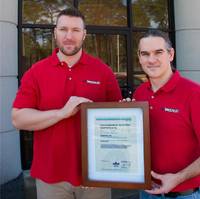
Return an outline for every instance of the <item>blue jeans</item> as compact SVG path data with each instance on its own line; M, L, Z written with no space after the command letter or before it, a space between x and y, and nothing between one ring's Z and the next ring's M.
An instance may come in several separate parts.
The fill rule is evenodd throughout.
M140 191L140 199L200 199L200 188L199 190L189 195L183 196L178 196L175 198L162 196L158 196L150 194L148 194L148 193L144 191Z

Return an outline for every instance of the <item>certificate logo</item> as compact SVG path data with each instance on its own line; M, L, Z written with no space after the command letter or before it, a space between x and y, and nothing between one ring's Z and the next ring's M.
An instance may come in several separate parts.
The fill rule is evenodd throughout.
M120 163L115 161L114 163L113 161L113 166L115 167L119 167L120 165Z

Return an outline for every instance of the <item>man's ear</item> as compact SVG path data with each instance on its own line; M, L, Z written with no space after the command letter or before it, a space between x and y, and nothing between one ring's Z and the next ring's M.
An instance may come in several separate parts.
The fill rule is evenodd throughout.
M85 40L87 32L86 28L85 30L84 28L84 35L83 40Z
M140 56L140 50L138 48L137 53L138 59Z
M174 58L175 53L174 48L170 48L169 52L169 56L170 62L172 62Z
M54 37L56 40L56 26L54 29Z

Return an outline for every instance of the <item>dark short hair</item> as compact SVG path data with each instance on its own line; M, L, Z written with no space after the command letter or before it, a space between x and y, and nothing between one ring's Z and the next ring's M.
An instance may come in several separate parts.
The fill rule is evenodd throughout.
M139 43L141 39L149 37L159 37L163 38L165 42L167 45L167 49L168 49L172 48L172 44L169 38L168 34L162 31L154 29L155 30L150 30L145 33L140 37L139 41Z
M78 10L75 8L70 7L70 8L65 9L60 12L57 16L56 24L57 26L58 21L61 16L68 16L81 18L83 21L84 27L85 29L85 18L83 14Z
M150 30L148 31L140 37L139 42L140 44L140 40L144 38L151 37L159 37L163 38L166 44L167 51L168 50L172 48L172 44L167 33L164 32L159 30L153 29L154 30ZM176 70L173 66L171 62L171 67L173 72L174 71Z

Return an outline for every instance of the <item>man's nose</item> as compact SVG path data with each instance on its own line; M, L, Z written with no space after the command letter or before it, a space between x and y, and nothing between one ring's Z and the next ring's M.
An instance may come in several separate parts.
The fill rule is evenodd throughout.
M151 54L150 54L148 58L148 61L151 63L153 63L157 61L157 57L155 55Z
M65 38L70 39L72 38L72 31L68 30L70 31L66 31L65 34Z

